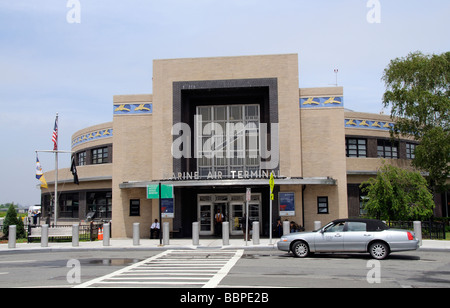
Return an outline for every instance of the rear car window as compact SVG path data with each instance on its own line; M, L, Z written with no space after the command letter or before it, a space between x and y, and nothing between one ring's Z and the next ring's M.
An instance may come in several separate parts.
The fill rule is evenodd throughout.
M366 223L364 222L347 222L347 231L349 232L366 231Z

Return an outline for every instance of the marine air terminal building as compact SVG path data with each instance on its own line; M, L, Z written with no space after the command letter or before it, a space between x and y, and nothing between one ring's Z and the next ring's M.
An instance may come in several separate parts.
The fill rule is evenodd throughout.
M364 197L358 185L375 175L383 161L402 167L409 167L416 143L407 139L391 142L388 129L393 125L390 116L385 115L354 112L344 108L344 93L342 87L299 88L298 54L274 55L153 60L153 94L117 95L112 99L112 121L81 129L72 136L72 149L78 170L79 185L74 184L70 169L60 169L58 180L58 221L74 222L86 220L88 213L96 220L110 220L112 224L112 237L132 237L132 224L139 221L141 237L148 237L151 223L160 216L159 199L149 199L152 190L161 183L167 195L162 200L163 222L169 222L174 237L191 237L193 222L200 222L200 235L213 235L215 231L214 216L220 210L230 227L230 235L242 235L242 220L245 210L247 188L251 189L248 214L250 221L259 221L261 235L268 236L279 217L293 221L309 230L313 229L314 221L327 222L337 218L356 217L364 214L361 205ZM55 171L44 173L50 189L42 189L43 216L51 215ZM435 216L449 216L448 195L436 195ZM271 216L269 178L272 171L275 176Z

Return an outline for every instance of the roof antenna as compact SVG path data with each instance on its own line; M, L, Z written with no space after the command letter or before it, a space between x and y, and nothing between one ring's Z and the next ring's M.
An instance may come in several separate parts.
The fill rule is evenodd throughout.
M338 84L338 74L339 70L337 69L338 68L334 69L334 72L336 76L336 81L335 85L337 88Z

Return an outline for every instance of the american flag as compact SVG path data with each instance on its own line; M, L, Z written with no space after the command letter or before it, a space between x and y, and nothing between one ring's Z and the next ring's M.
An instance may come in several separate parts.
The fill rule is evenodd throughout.
M52 136L52 140L54 144L54 149L52 150L58 150L58 122L56 117L55 121L54 128Z

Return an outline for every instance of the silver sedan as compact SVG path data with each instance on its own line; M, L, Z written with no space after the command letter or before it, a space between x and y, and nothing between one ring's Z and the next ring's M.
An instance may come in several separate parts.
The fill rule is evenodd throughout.
M382 221L366 219L339 219L331 222L319 229L311 232L302 232L283 235L277 245L278 249L284 251L292 251L294 256L302 258L306 257L315 252L341 252L370 253L373 258L380 260L385 258L392 252L415 250L419 248L419 242L415 237L414 232L405 230L390 229Z

